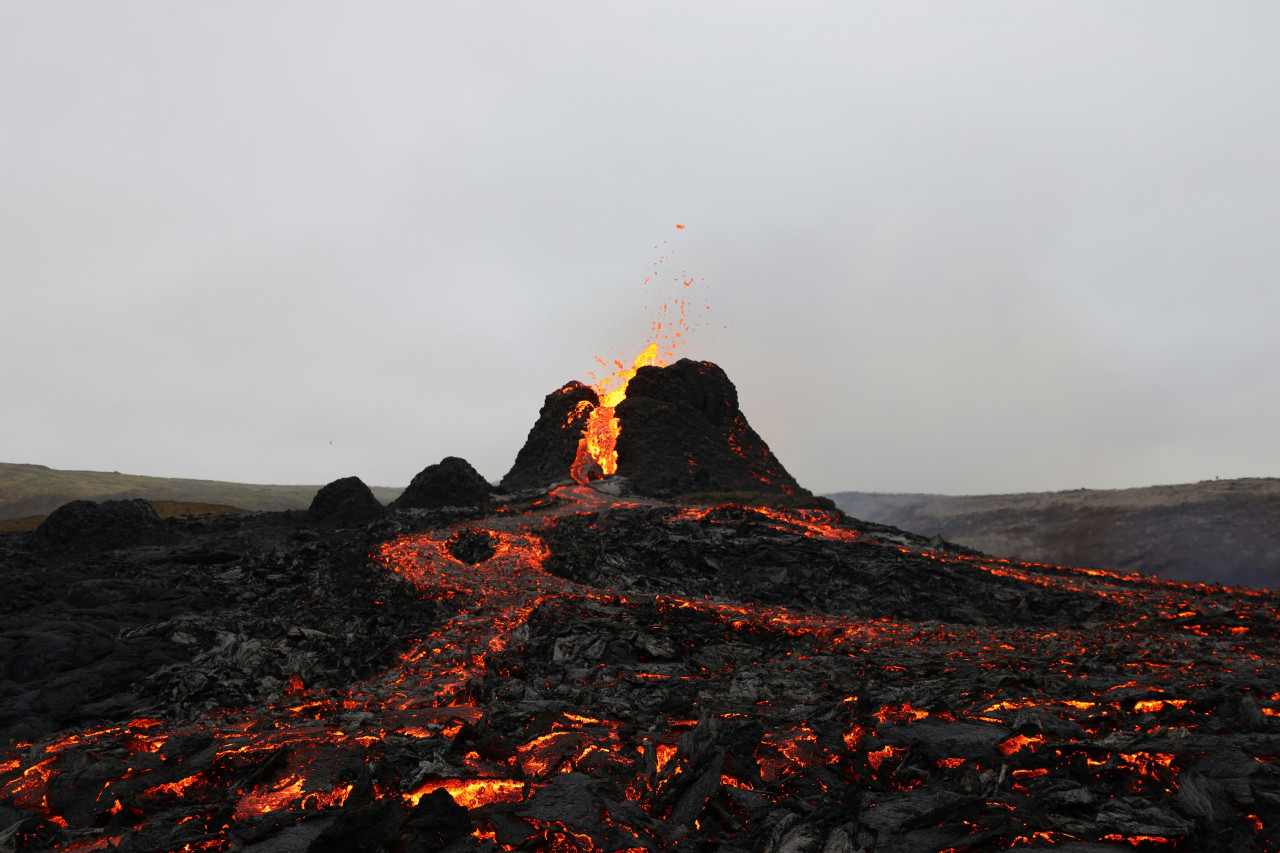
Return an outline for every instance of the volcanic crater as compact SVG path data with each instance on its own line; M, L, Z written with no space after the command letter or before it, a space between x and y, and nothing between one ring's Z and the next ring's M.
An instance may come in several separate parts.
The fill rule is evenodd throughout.
M614 389L569 383L549 395L515 463L496 489L456 456L426 468L394 506L384 509L355 477L326 486L307 511L158 519L142 501L67 506L34 532L1 534L0 851L315 851L749 851L827 853L1037 849L1071 851L1280 850L1280 690L1276 593L1002 559L845 516L800 487L746 421L729 378L713 363L682 360L664 368L640 359Z

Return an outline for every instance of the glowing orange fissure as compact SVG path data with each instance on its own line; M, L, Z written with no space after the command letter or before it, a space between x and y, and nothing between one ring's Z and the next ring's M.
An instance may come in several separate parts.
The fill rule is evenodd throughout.
M640 353L629 368L615 360L617 370L594 387L600 403L591 411L570 472L574 481L584 485L593 480L616 473L617 469L616 441L620 433L620 426L615 415L615 407L625 399L627 386L638 370L645 366L664 366L665 360L659 356L657 342L652 342ZM584 401L579 407L585 408L591 405Z

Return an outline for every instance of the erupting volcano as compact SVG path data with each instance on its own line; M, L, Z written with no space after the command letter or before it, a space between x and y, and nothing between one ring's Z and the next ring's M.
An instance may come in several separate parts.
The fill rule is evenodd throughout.
M732 382L716 364L685 359L662 365L651 348L595 389L574 381L551 393L497 494L463 460L451 457L415 478L412 498L383 511L354 477L325 487L310 511L118 523L103 541L101 518L129 518L130 507L78 508L37 533L0 535L6 618L0 730L0 850L428 853L432 851L695 851L821 853L1051 849L1072 853L1280 849L1280 680L1276 593L997 559L823 509L748 507L689 495L746 491L792 505L804 492L745 421Z
M543 488L571 480L584 485L613 474L624 477L633 494L665 498L707 492L744 492L812 496L793 479L739 410L736 388L721 368L712 363L681 359L667 366L660 363L656 344L649 345L629 368L623 367L593 389L574 380L548 396L510 472L501 481L507 489Z
M575 413L587 413L586 422L576 450L570 473L575 482L583 484L617 472L617 455L616 444L620 429L615 412L616 406L625 399L628 384L641 367L659 366L657 343L651 343L637 357L629 369L616 362L619 370L596 386L597 404L593 407L589 400L580 400L575 407Z

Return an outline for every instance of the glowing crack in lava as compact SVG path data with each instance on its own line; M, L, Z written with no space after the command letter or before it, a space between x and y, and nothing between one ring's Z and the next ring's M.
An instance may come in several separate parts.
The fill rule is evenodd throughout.
M646 366L665 366L666 360L659 358L657 343L650 343L635 359L629 369L616 361L617 371L594 386L600 402L591 412L571 469L571 475L575 482L583 484L617 472L616 442L620 431L614 408L625 398L628 383L640 368ZM589 407L591 403L584 401L579 406Z
M750 842L730 849L810 850L905 849L985 851L1079 842L1137 850L1274 849L1280 798L1280 693L1274 687L1276 596L1269 592L1187 585L1134 576L942 553L870 536L831 513L809 510L695 508L612 500L587 486L559 488L539 507L399 537L380 546L376 558L421 593L449 604L452 616L409 646L396 667L341 691L294 688L275 706L174 723L143 717L0 753L0 806L23 810L14 838L31 850L219 851L291 848L273 832L367 821L396 807L411 816L404 832L435 832L444 807L468 809L449 850L648 851L713 848L740 835ZM632 535L630 553L658 535L731 547L860 554L877 562L867 582L885 582L886 568L903 559L915 576L989 583L1032 600L1040 592L1108 617L1071 625L859 618L749 603L586 585L546 571L557 537L576 524L603 535ZM448 543L462 531L489 531L495 554L475 566L453 557ZM1228 702L1205 691L1228 676L1247 688ZM604 562L619 580L636 572L612 554ZM910 692L931 671L935 686Z

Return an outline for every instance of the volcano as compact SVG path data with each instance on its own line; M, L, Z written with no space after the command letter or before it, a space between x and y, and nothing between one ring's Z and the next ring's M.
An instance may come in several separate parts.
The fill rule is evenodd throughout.
M613 473L625 478L635 494L664 498L703 492L747 492L811 496L792 478L740 410L735 386L718 364L682 359L667 367L640 363L647 359L644 354L611 398L579 382L569 382L549 395L512 468L500 483L506 489L542 488L571 479L584 484Z
M426 853L430 851L748 851L826 853L1048 849L1072 852L1280 850L1280 673L1277 593L1002 559L828 511L677 498L695 491L749 491L786 501L802 492L742 418L731 383L712 363L635 366L622 393L571 383L551 394L500 492L484 488L465 461L450 456L418 477L424 497L378 512L357 479L332 483L307 512L154 519L127 505L77 506L41 532L1 534L0 850Z

